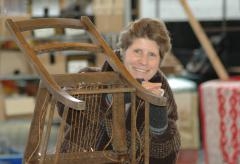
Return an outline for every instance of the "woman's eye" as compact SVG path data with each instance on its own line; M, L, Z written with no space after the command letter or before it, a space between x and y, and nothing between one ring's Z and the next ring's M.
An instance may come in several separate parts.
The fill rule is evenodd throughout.
M154 53L149 53L149 56L151 57L155 57L158 56Z
M141 52L141 50L137 49L135 49L134 52L140 54Z
M134 51L136 55L140 56L141 54L142 56L142 51L139 49L135 49Z

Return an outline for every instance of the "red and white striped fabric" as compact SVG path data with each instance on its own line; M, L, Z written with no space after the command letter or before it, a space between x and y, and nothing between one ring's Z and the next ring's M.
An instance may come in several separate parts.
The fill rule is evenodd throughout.
M225 81L217 80L212 80L201 84L199 89L200 91L201 118L203 139L203 143L205 159L205 164L240 164L240 81L234 80Z

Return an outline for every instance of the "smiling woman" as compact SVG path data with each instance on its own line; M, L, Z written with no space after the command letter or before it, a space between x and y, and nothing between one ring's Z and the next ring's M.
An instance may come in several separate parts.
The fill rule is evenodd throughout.
M178 154L180 147L180 136L176 124L178 117L177 112L177 108L172 91L164 75L159 68L163 58L171 49L171 44L169 34L164 23L158 20L146 18L143 18L130 23L120 34L118 45L119 46L115 53L122 61L130 75L134 78L146 89L155 94L153 97L158 97L159 103L145 103L141 97L134 97L129 91L119 95L121 102L113 105L117 97L110 93L105 93L98 97L94 96L97 105L89 106L89 110L84 111L99 111L99 118L101 118L98 124L101 132L96 138L96 143L93 150L108 150L114 148L115 144L108 141L112 139L112 134L117 135L123 135L125 139L116 141L121 143L126 141L127 149L131 148L131 137L137 133L137 140L132 148L136 149L136 163L141 164L145 163L156 164L176 164ZM79 114L72 113L76 110L71 110L70 114L66 115L66 119L69 126L66 133L61 149L62 152L68 152L68 150L85 150L78 135L75 136L76 132L82 132L90 123L79 125L77 121L72 121L73 116L79 120L92 120L90 118L97 116L88 117L82 112L75 111ZM123 121L124 132L120 132L120 128L113 132L113 123ZM101 71L105 73L113 70L110 63L107 60L102 67ZM63 116L64 107L59 104L59 113L62 118ZM161 107L161 100L160 96L164 96L165 103ZM144 128L149 119L149 127L147 127L147 135L144 135L146 131ZM92 70L80 70L81 75ZM144 139L149 144L143 148ZM120 121L115 120L113 118L124 118ZM105 84L102 89L111 87ZM93 99L87 98L86 100L91 102ZM143 154L143 150L147 150L147 154ZM80 88L88 87L81 84ZM135 112L130 109L136 108ZM134 118L134 122L132 122L132 115ZM136 129L132 131L132 126ZM119 86L119 84L114 85Z
M180 136L176 124L177 118L178 120L177 107L171 89L164 75L159 67L164 57L171 49L171 41L168 31L163 21L147 18L142 18L130 23L120 34L118 45L119 49L115 52L122 61L129 72L134 78L141 82L142 86L158 96L165 96L167 99L167 107L161 107L153 105L150 105L150 109L149 113L150 119L150 133L151 137L150 144L150 164L162 163L171 164L176 164L178 154L180 147ZM111 70L111 67L105 63L102 71ZM127 127L131 122L126 122ZM143 123L139 123L139 129ZM137 116L141 118L141 115Z

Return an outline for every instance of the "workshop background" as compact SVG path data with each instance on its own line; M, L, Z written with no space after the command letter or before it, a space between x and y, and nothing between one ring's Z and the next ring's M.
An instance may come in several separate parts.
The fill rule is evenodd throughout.
M182 146L177 164L240 164L240 156L239 152L240 146L240 83L239 79L240 71L240 0L118 0L4 0L0 0L0 164L5 162L17 164L21 162L27 139L33 111L35 104L35 99L38 87L39 78L34 70L30 66L12 39L10 34L5 26L5 19L10 18L18 20L47 17L55 17L74 18L78 19L82 16L89 16L110 46L115 49L119 31L131 21L138 18L147 17L161 19L165 22L172 38L172 51L167 56L161 68L166 75L173 90L175 99L177 103L179 116L178 125L181 134ZM81 68L88 66L102 66L104 58L90 54L67 53L69 54L56 53L57 54L42 54L39 58L50 73L75 73ZM29 34L33 42L43 41L59 35L56 31L44 30ZM62 38L75 36L86 37L81 34L68 31Z

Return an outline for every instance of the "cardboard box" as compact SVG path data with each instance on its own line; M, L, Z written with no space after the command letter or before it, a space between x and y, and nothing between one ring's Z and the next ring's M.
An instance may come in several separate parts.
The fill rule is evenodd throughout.
M38 55L39 58L42 63L50 74L61 74L66 73L66 56L63 54L59 52L57 52L53 54L46 53Z
M35 102L35 98L31 96L14 96L10 97L6 97L5 100L5 115L7 118L10 117L23 116L28 115L32 115L32 114L34 110Z
M198 109L198 99L197 88L196 84L192 81L186 79L178 78L169 78L169 83L173 91L174 96L177 106L178 114L179 118L177 122L178 127L180 132L182 145L181 146L182 149L198 149L200 146L199 128Z
M24 74L22 75L36 74L36 73L31 66L25 56L21 51L15 50L4 50L0 51L0 74L6 76L11 75L15 75ZM52 56L48 53L46 53L38 55L39 59L45 67L50 74L59 74L66 73L66 57L63 53L57 52L52 55Z
M32 73L32 70L30 65L27 60L26 60L24 55L21 51L15 50L1 50L0 53L0 75L3 76L21 74L28 74Z
M126 1L108 0L94 0L93 3L93 7L94 15L101 15L103 14L108 15L119 14L123 14L124 12L124 2Z
M112 15L102 14L100 15L96 15L95 18L95 22L97 30L102 33L119 33L122 29L124 26L124 15L122 14L114 14Z
M120 32L125 25L125 20L126 12L125 1L107 0L94 0L93 3L93 12L95 16L95 24L98 30L103 33L116 33Z

